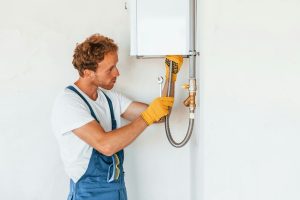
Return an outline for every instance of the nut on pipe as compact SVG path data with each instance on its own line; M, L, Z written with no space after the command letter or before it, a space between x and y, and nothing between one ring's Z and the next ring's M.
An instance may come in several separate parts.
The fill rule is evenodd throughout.
M194 112L196 105L195 101L196 91L197 87L196 89L196 79L190 79L189 82L189 104L190 112Z
M190 92L189 95L188 100L189 98L189 105L190 111L194 112L196 105L195 100L196 92Z

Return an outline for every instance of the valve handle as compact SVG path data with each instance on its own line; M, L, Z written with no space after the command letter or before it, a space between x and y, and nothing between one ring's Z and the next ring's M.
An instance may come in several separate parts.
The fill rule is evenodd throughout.
M182 88L185 89L189 89L189 84L186 83L182 85Z

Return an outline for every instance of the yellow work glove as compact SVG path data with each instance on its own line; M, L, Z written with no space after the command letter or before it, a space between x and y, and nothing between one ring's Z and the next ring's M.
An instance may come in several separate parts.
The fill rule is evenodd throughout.
M142 112L141 116L143 119L147 124L148 125L150 125L155 122L159 121L162 117L166 116L169 112L169 107L172 107L174 102L174 97L158 97L160 98L156 98L148 107L144 112Z
M172 76L172 80L175 81L176 81L177 77L177 73L179 72L181 67L183 63L183 57L179 55L174 55L170 56L166 56L165 60L166 72L166 79L170 78L169 77L169 71L170 61L172 61L173 65Z

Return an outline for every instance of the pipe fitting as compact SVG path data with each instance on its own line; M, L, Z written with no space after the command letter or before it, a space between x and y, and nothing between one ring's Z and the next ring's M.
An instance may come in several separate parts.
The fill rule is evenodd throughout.
M196 79L191 78L193 79L191 79L190 77L189 82L189 88L188 86L189 92L196 92L197 88L196 83Z
M183 104L187 107L191 106L190 105L191 97L189 95L186 100L184 100Z
M198 52L195 50L190 51L192 50L189 51L189 56L199 56L200 54L200 52Z
M189 79L189 104L190 112L194 112L196 105L195 99L197 87L196 84L196 79Z
M196 107L195 99L196 93L197 92L190 92L189 95L188 100L189 98L189 106L190 112L194 112Z

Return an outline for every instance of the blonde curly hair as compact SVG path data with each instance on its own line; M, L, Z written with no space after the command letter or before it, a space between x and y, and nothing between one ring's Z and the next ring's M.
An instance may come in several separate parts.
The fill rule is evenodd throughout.
M109 38L99 34L93 34L92 36L88 37L85 41L81 43L76 45L76 47L74 51L72 65L73 63L74 68L78 70L80 76L83 76L83 71L86 69L93 70L91 71L96 71L99 62L101 62L106 54L112 52L116 52L118 51L118 47L114 42L113 40Z

